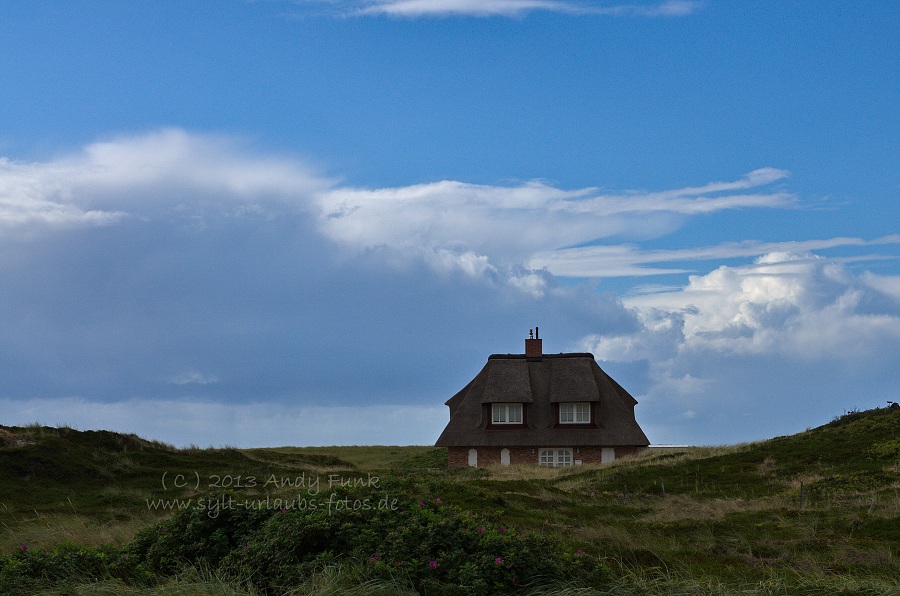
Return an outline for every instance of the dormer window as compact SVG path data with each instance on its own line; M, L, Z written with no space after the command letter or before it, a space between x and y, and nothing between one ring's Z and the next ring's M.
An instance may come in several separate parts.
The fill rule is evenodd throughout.
M569 403L560 403L559 408L559 424L591 424L591 404L588 402L571 402Z
M492 424L523 424L523 408L521 403L492 403Z

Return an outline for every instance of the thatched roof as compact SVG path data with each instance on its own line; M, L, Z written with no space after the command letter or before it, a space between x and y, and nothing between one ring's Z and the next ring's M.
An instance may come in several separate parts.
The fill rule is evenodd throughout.
M523 354L492 354L485 366L469 384L446 402L450 409L451 419L435 445L444 447L515 446L555 447L578 446L644 446L650 443L635 420L634 409L637 401L601 369L590 353L544 354L539 358L528 358ZM595 402L596 428L567 428L556 424L553 404L561 402ZM487 428L490 421L490 409L488 403L526 403L526 422L524 428Z

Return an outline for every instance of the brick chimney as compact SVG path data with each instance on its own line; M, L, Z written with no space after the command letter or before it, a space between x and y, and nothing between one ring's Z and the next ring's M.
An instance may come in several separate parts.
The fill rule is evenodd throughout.
M535 326L535 329L529 331L529 337L525 342L525 354L527 359L540 359L542 356L542 341L539 337L539 328Z

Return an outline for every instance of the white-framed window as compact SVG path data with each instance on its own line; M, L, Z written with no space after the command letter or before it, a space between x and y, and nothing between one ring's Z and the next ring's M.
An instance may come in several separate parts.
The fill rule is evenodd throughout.
M589 402L574 402L572 403L561 403L559 411L559 422L562 424L589 424L591 421L591 408Z
M540 449L539 458L539 464L543 466L562 467L572 466L572 450L563 448L546 448Z
M522 424L522 403L494 403L492 406L492 424Z

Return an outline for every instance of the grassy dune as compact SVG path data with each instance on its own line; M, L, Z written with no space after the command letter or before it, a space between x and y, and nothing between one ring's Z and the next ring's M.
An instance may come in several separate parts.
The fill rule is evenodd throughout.
M65 543L88 547L129 544L143 527L172 517L172 511L148 506L161 500L186 502L223 489L253 502L279 503L311 494L323 499L332 492L361 490L374 497L391 494L407 509L425 501L476 514L495 527L531 531L558 542L566 552L580 551L610 571L602 581L531 587L531 593L600 594L679 593L760 594L831 593L900 594L900 411L880 409L846 414L827 425L792 436L727 447L654 450L609 464L562 469L516 466L481 469L446 470L446 452L432 447L336 447L256 449L178 449L132 436L41 427L0 427L0 558L0 578L9 573L22 548L52 552ZM112 577L94 577L43 586L50 593L263 594L259 584L203 563L201 559L139 587ZM407 575L376 575L365 561L340 556L312 567L293 585L297 593L415 593L424 589Z

